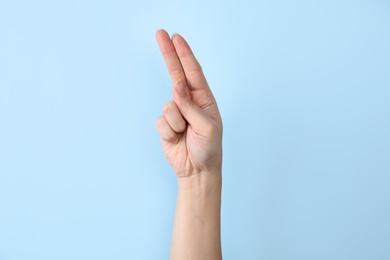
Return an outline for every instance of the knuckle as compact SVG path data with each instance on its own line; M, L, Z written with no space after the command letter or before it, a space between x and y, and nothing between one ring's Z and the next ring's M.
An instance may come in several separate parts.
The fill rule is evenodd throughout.
M168 113L172 110L175 109L175 105L176 106L174 101L172 100L168 102L163 106L162 110L164 115L165 114Z
M170 68L169 71L168 71L171 77L177 77L181 75L182 74L182 70L179 68Z
M171 104L172 103L168 102L163 106L162 110L164 114L168 112L171 108Z
M156 119L155 124L157 128L161 127L164 123L165 121L163 116L160 116Z
M199 65L197 66L195 66L197 67L191 70L186 73L188 77L195 77L203 74L203 70L201 66Z

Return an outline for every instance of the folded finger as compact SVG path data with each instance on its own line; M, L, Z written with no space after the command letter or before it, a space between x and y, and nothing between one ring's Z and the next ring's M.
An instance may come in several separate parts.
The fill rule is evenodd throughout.
M173 131L177 133L181 133L185 131L186 127L186 123L177 106L175 102L173 101L169 101L171 102L166 103L163 108L163 114L168 124L169 124Z
M179 141L179 137L178 135L170 126L166 120L164 116L160 116L156 121L156 126L162 140L163 140L170 143L177 143L178 139Z

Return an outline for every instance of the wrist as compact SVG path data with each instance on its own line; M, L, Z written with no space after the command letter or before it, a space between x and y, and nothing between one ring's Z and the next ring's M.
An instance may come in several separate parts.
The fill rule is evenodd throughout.
M191 175L183 179L178 178L178 189L177 208L179 211L186 212L198 217L205 223L215 223L219 222L220 216L221 201L222 181L222 176L221 172L213 172L209 174L197 174Z
M183 178L178 178L178 197L187 201L192 201L202 204L210 204L217 206L217 204L220 205L221 198L222 184L222 176L221 171L215 171L211 172L204 172L196 174L191 175Z
M206 190L214 187L217 188L222 185L222 171L220 170L213 170L215 171L194 173L188 176L178 178L178 190L189 191Z
M180 248L183 250L180 256L172 254L172 259L187 259L198 254L202 254L196 259L206 259L204 255L221 255L220 234L220 221L222 176L220 171L214 172L194 174L184 178L178 178L178 194L176 208L172 248ZM208 258L207 259L221 259L213 257Z

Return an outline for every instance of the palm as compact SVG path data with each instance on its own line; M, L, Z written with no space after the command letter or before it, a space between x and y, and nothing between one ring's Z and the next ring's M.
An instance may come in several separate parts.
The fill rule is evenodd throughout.
M162 141L163 150L167 159L179 177L190 175L192 173L208 170L222 160L222 146L221 142L222 132L222 124L217 105L201 69L190 48L184 39L178 35L174 35L173 42L165 31L161 30L157 32L156 37L172 80L174 84L181 80L188 94L186 97L182 97L177 90L179 87L174 86L173 91L174 102L170 102L166 104L164 111L164 115L158 122L159 129Z
M187 129L181 136L177 144L173 143L162 141L162 145L164 153L168 161L175 170L180 176L185 175L185 173L191 172L195 168L192 162L200 161L199 160L196 152L191 151L199 151L199 149L192 139L191 135L193 135L193 130Z
M210 158L214 152L209 146L210 140L205 139L202 137L197 135L191 126L187 126L187 128L185 132L180 135L178 143L172 143L164 141L162 142L163 150L165 154L167 159L173 168L181 178L181 176L185 176L191 172L196 172L208 168L207 162L208 158Z

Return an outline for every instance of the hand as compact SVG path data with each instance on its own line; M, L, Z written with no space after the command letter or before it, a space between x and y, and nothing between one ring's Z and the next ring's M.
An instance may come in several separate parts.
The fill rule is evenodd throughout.
M201 67L184 38L177 34L173 35L172 40L164 29L156 32L156 38L172 81L173 85L173 100L165 104L163 108L163 115L156 120L156 126L159 132L164 153L167 159L179 178L183 178L199 174L211 174L217 172L221 173L222 161L222 122L216 101L209 87Z

